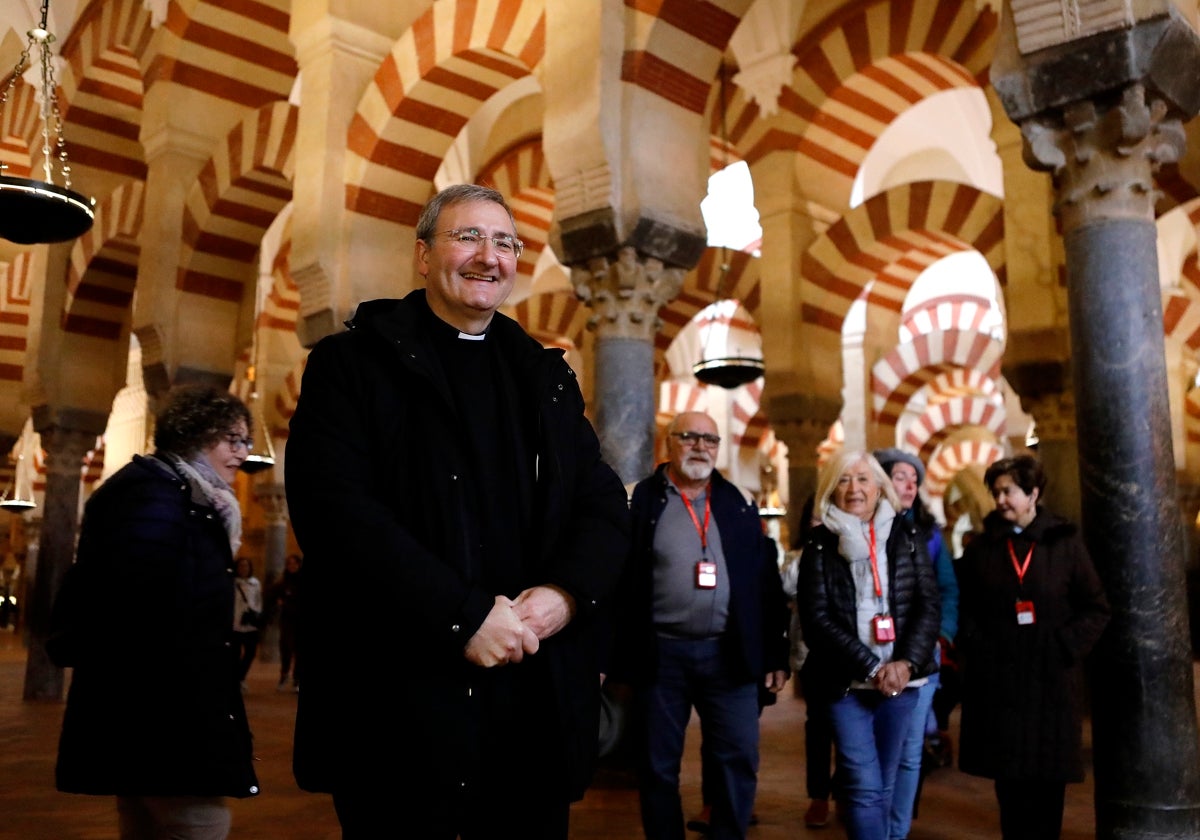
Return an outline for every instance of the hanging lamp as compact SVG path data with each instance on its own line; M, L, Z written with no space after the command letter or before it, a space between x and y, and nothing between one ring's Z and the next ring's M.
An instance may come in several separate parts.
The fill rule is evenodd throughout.
M28 39L16 65L0 93L0 118L9 103L11 93L29 65L31 52L37 49L40 72L39 97L44 181L5 174L9 167L0 160L0 237L21 245L69 241L85 233L93 225L95 201L71 189L71 176L50 50L55 38L47 29L49 0L42 0L39 25L27 32ZM55 166L63 185L55 184Z
M256 362L247 367L246 377L251 389L246 403L252 419L253 432L252 437L253 445L245 460L241 464L240 469L248 474L254 474L273 467L275 463L275 455L270 435L267 431L265 417L256 383ZM255 360L258 353L255 349Z
M728 329L723 334L726 340L718 347L714 347L714 335L721 332L714 327L720 321L731 323L738 305L736 299L725 299L726 283L731 269L726 247L722 245L718 279L716 291L717 301L706 309L709 314L700 360L693 365L692 371L697 380L706 385L713 385L726 389L733 389L750 383L762 376L764 372L764 363L760 352L758 356L729 354ZM726 69L723 64L720 71L720 125L724 166L728 166L728 143L726 121ZM729 310L727 319L722 310Z
M0 509L13 513L20 514L36 508L36 504L33 498L32 487L32 481L28 475L24 462L27 437L23 434L18 444L17 461L14 471L13 478L0 496Z

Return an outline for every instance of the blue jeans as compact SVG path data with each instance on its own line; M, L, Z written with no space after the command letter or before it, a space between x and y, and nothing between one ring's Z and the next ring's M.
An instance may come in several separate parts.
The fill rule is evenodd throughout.
M939 685L938 675L934 672L928 683L913 690L917 692L918 698L903 745L895 781L890 818L890 840L906 840L910 830L917 794L920 784L925 739L929 726L928 722L934 697Z
M647 840L682 840L686 836L679 785L686 729L694 706L698 714L706 761L712 761L711 817L709 839L744 838L753 808L759 759L759 716L757 683L730 678L731 667L720 640L678 640L659 637L658 642L658 667L655 681L643 693L646 751L638 779L643 826Z
M839 803L844 807L847 831L850 840L887 840L891 801L902 748L918 699L917 689L907 689L893 699L873 690L855 690L831 704L830 713L834 728L841 796Z

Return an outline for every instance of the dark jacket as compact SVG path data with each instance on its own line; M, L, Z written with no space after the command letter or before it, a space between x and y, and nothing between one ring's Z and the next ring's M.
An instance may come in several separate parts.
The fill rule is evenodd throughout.
M537 479L515 503L528 517L529 548L522 587L555 584L573 595L577 611L569 626L543 643L537 654L489 673L468 663L462 651L501 594L485 588L471 571L477 566L475 474L464 427L428 333L430 315L421 289L402 299L362 303L347 331L324 338L309 354L296 413L291 421L286 466L288 508L304 558L305 588L298 639L305 670L297 720L293 770L302 789L328 792L412 776L436 797L480 783L480 680L509 679L527 700L521 714L538 720L541 732L510 734L523 749L547 751L541 777L527 781L545 796L580 798L592 775L597 747L599 694L595 617L616 585L627 546L628 512L621 480L600 458L598 439L584 415L583 397L561 350L546 350L509 318L496 314L487 336L503 363L498 387L513 397L511 427L533 429L528 462L537 464Z
M712 474L712 517L719 531L730 583L729 615L723 640L735 654L738 671L729 677L739 682L760 682L765 674L778 670L789 671L788 625L790 615L779 572L776 546L764 533L757 506L715 469ZM665 463L634 488L631 503L633 530L630 552L616 602L614 654L608 672L613 682L642 687L654 680L656 667L653 605L654 533L669 498Z
M1099 578L1074 524L1042 509L1022 533L1014 535L1010 524L994 511L985 520L985 532L970 543L958 564L960 584L960 625L958 639L962 681L960 768L965 772L990 778L1029 780L1082 781L1084 774L1081 753L1084 660L1108 622L1109 607ZM1010 535L1017 558L1022 564L1033 540L1036 544L1021 587L1007 546ZM1017 599L1034 601L1036 622L1019 626L1015 609Z
M47 650L56 665L74 668L63 722L56 772L58 790L99 795L181 795L246 797L258 793L250 734L230 645L234 598L229 537L214 509L193 500L189 484L162 460L137 456L98 488L86 505L75 563L67 572L54 604Z
M856 590L850 565L838 552L838 536L822 524L812 530L801 556L796 599L804 639L810 650L804 665L805 687L821 692L821 699L832 700L844 695L853 681L866 681L881 659L859 639L856 623ZM912 522L896 516L886 543L889 611L894 620L896 636L892 659L906 659L915 666L915 676L925 676L937 670L933 654L939 633L940 601L935 575L924 542Z

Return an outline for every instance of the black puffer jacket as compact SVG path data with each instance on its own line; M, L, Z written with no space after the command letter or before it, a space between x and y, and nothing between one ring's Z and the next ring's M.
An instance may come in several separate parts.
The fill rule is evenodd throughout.
M1010 523L994 512L985 519L985 533L971 542L958 564L960 587L960 627L957 644L961 662L962 689L960 768L967 773L992 778L1029 780L1082 781L1084 774L1081 750L1084 681L1083 662L1108 622L1109 608L1100 580L1074 524L1041 509L1021 534L1014 534ZM1014 606L1017 600L1033 600L1036 620L1033 624L1018 625ZM1010 538L1015 556L1022 561L1033 545L1033 554L1021 585L1008 550Z
M215 509L193 498L190 485L162 460L137 456L95 491L85 509L75 565L68 570L55 602L47 651L58 666L74 668L59 747L56 775L58 790L83 794L163 796L183 795L248 797L257 794L250 733L230 647L234 599L229 538Z
M804 547L800 562L797 601L804 639L810 650L804 666L805 683L829 700L842 696L853 681L865 681L881 659L859 639L856 627L856 590L850 566L838 552L838 536L822 524L814 529ZM925 676L937 669L933 654L939 631L940 601L936 580L924 543L913 524L896 516L886 543L889 610L895 621L896 638L893 659L905 659L913 663L917 676Z

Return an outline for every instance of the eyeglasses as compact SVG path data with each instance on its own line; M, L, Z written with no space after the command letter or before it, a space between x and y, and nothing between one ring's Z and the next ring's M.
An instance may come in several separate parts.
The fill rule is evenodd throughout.
M240 448L244 448L248 453L253 451L253 439L246 437L242 437L234 433L227 433L224 437L226 441L235 452Z
M524 243L516 237L506 234L500 234L489 236L474 228L453 229L432 234L431 237L444 236L464 250L478 251L485 240L490 241L499 256L516 259L521 256Z
M721 441L721 437L717 435L706 433L692 432L685 432L671 433L684 447L693 447L702 442L706 445L711 447L715 447L719 445Z

